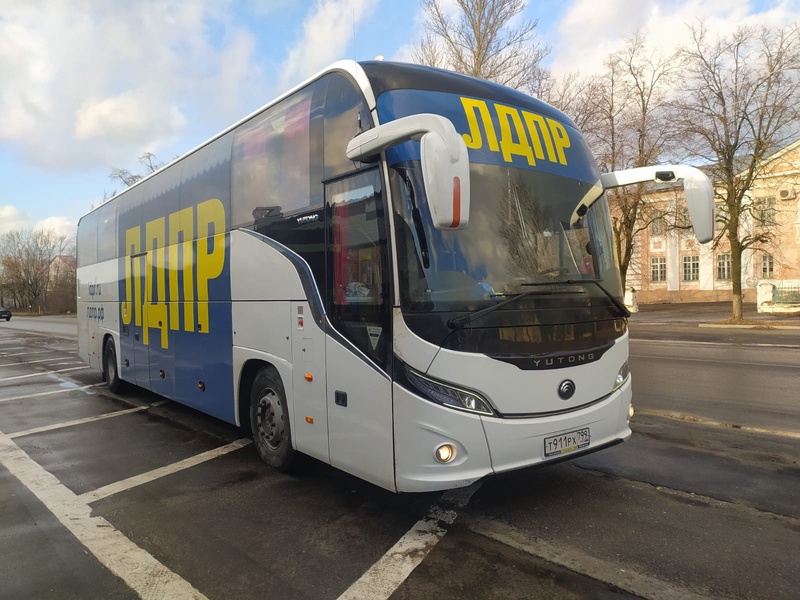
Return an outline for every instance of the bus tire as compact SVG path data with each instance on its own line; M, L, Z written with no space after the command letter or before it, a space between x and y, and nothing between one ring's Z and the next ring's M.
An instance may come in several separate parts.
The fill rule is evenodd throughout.
M285 392L280 376L274 368L266 366L259 369L252 386L250 402L250 420L254 443L261 459L268 465L277 471L284 472L288 471L292 463L295 453L292 446L290 420Z
M118 393L122 391L123 387L123 382L119 376L115 346L113 339L109 338L105 343L103 355L103 376L108 385L109 390L114 393Z

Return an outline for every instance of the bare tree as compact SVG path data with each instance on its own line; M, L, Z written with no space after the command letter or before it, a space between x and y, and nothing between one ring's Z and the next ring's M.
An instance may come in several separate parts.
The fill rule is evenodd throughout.
M58 234L52 229L46 230L19 230L11 231L0 236L0 266L2 266L2 280L3 294L12 298L15 306L24 308L46 306L51 283L53 263L55 256L74 255L74 245L67 236Z
M628 40L623 49L607 58L605 74L594 80L594 93L587 99L595 105L585 110L596 122L595 127L587 123L586 133L590 147L594 148L602 170L611 171L657 164L675 145L676 137L668 94L681 65L680 57L676 54L665 56L648 48L646 38L640 33ZM625 286L638 234L660 215L645 199L643 185L609 191L616 250L619 261L623 286Z
M714 248L725 238L730 246L732 276L732 319L742 320L742 257L744 250L771 242L773 236L772 229L764 227L745 227L745 222L761 219L754 209L749 192L755 181L769 166L769 158L779 149L797 138L800 125L800 31L797 24L781 29L741 27L731 36L712 40L702 23L692 27L693 43L685 52L690 65L687 72L688 88L678 101L687 149L691 156L708 165L715 184L717 196L723 204Z
M535 31L539 21L524 20L516 27L507 26L526 8L526 0L455 0L456 14L450 15L442 5L441 0L426 0L423 6L426 15L425 36L411 51L413 60L422 64L447 68L462 73L532 92L538 91L547 75L540 62L549 54L549 48L536 40Z
M127 169L121 168L113 168L109 175L109 179L121 181L127 188L136 183L145 177L161 168L166 163L157 161L156 155L150 152L146 152L138 157L137 161L145 167L145 174L136 174Z

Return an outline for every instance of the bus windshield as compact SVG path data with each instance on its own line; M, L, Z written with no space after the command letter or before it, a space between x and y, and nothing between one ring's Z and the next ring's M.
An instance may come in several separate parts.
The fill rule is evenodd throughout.
M462 230L437 231L431 224L418 175L419 171L415 164L397 164L392 171L396 220L398 227L398 262L400 266L401 304L405 312L475 311L531 289L534 284L542 284L541 295L561 295L561 305L585 307L587 298L596 298L599 305L606 295L594 285L579 283L583 279L598 280L613 296L622 297L620 277L615 265L607 204L601 188L558 175L497 165L471 164L472 201L470 225ZM573 218L574 209L588 194L594 194L589 210L580 218Z

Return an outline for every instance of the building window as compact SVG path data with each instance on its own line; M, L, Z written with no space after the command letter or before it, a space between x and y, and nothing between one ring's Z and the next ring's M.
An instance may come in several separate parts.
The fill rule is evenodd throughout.
M774 278L774 257L770 254L762 254L761 273L761 278Z
M717 255L717 280L731 280L731 256L728 252L728 254L723 254Z
M728 219L727 214L727 206L723 203L716 203L715 208L715 232L720 232L724 229L727 224Z
M667 221L665 217L666 213L663 211L659 211L654 217L650 224L650 236L662 236L666 234L667 228Z
M774 225L777 223L776 214L776 201L774 197L767 197L765 198L756 199L755 204L755 217L757 224L764 227Z
M666 257L651 257L651 282L662 282L666 281Z
M699 256L695 255L691 256L683 256L683 281L699 281Z

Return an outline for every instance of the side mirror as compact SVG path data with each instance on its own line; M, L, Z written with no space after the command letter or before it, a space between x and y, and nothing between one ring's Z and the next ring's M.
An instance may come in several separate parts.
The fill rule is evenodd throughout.
M714 194L713 187L708 177L701 171L694 167L683 165L668 165L662 166L643 167L601 174L601 182L605 189L650 181L659 181L666 182L682 180L690 217L695 234L700 243L710 242L714 236L715 213Z
M470 197L469 159L465 142L455 129L451 121L439 115L429 114L417 114L395 120L366 131L353 138L347 146L346 155L351 160L369 161L376 158L382 152L391 147L410 140L420 140L423 181L434 226L438 229L458 229L466 227L469 223Z

